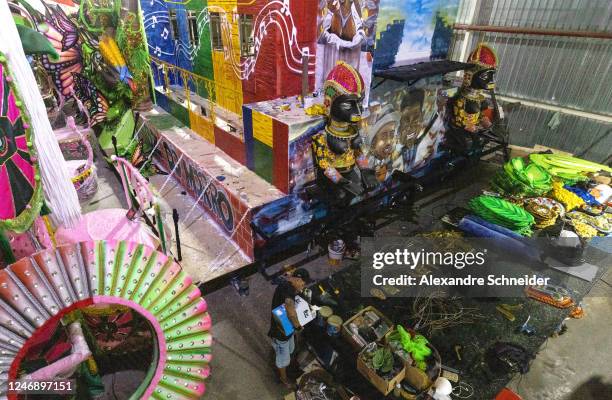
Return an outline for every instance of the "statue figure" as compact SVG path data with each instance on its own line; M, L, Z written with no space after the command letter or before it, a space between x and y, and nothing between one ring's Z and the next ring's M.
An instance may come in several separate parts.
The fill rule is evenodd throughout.
M359 135L358 123L362 120L363 99L365 87L363 79L357 70L345 62L339 62L329 74L324 85L324 103L327 119L325 129L313 136L312 141L314 158L317 169L318 180L323 186L332 190L334 198L341 203L348 204L353 197L357 196L374 187L376 183L373 170L369 168L367 158L361 149L362 141Z
M446 136L446 143L451 149L461 154L479 146L478 133L490 128L492 123L487 110L491 108L490 103L483 93L485 90L490 91L495 88L494 79L497 63L497 57L493 49L486 44L480 43L469 57L468 62L474 64L473 68L465 71L463 83L456 94L449 102L448 128Z

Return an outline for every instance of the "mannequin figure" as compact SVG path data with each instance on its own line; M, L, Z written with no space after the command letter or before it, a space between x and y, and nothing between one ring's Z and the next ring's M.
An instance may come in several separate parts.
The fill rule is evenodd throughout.
M368 161L361 149L362 142L359 133L358 123L362 120L362 107L364 91L364 82L358 71L345 62L339 62L329 74L324 86L324 102L327 118L327 122L324 130L313 136L312 140L313 152L319 180L323 186L332 189L334 198L347 205L353 197L360 195L365 191L371 189L376 183L373 171L368 168Z
M486 44L480 43L469 57L468 62L474 64L473 68L465 71L463 83L458 92L450 101L448 121L449 128L446 137L447 145L453 150L459 153L464 153L479 146L478 133L491 128L492 122L485 111L491 107L483 92L487 90L493 90L495 86L494 79L497 63L497 57L493 49Z

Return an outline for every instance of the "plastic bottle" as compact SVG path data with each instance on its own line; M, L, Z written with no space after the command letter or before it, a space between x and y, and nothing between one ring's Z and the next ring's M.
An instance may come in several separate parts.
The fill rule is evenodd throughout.
M401 396L401 387L400 383L397 383L393 391L393 396L396 398L400 398Z

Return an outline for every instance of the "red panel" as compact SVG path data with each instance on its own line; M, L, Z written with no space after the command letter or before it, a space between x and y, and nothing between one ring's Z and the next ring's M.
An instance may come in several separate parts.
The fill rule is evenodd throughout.
M246 148L244 143L238 138L219 128L216 126L214 127L215 141L215 145L224 152L237 161L242 164L246 166Z
M287 68L281 33L276 25L268 25L267 34L261 45L255 71L248 81L243 81L243 98L245 104L261 101L301 94L301 74L292 72ZM318 0L302 0L291 2L291 11L296 28L299 48L309 47L312 57L316 52L316 32L317 26L316 19L318 12ZM257 0L254 4L248 6L238 5L238 14L248 14L256 17L268 2L267 0ZM309 79L310 89L314 90L314 75L310 75Z
M289 134L287 125L275 119L273 121L273 184L284 193L288 193L289 189L289 164L288 153L289 149L288 138Z

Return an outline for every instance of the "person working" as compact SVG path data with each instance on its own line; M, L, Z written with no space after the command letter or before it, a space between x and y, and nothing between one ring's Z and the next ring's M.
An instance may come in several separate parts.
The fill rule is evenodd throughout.
M295 307L295 296L302 292L306 285L310 280L309 272L301 268L296 270L289 276L285 277L277 287L274 293L271 306L271 311L284 304L287 315L295 330L298 331L302 329L298 319ZM294 385L287 377L287 368L290 363L292 355L295 349L295 342L293 333L287 336L271 314L271 325L268 335L271 338L276 357L275 364L278 371L280 382L293 389Z

